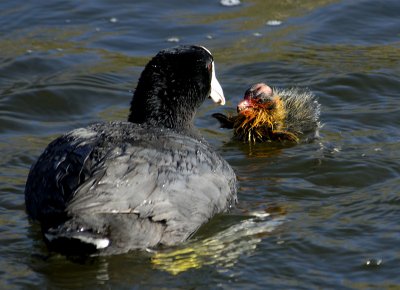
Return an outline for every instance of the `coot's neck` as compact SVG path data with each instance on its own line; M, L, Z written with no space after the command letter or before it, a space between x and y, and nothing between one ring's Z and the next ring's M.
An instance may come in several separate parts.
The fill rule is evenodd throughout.
M153 127L162 128L168 128L177 131L183 131L187 132L195 130L193 124L197 106L195 109L193 104L174 102L172 105L170 102L166 103L159 98L155 97L155 93L163 94L167 93L162 91L154 92L148 92L143 95L139 87L136 90L131 103L130 113L128 119L129 122L141 124L147 124ZM177 100L188 99L180 96L176 96Z
M188 112L186 111L180 112L176 110L170 110L167 108L150 108L142 107L133 100L132 102L132 106L128 120L129 122L141 124L147 124L156 127L162 127L167 128L174 129L178 131L185 130L189 130L193 127L193 123L195 112Z
M130 113L127 121L140 124L147 124L153 127L168 128L178 131L195 131L193 123L197 109L203 102L207 96L209 90L209 86L202 85L197 79L188 77L186 79L182 76L182 72L175 72L167 66L163 67L156 63L152 59L145 68L140 77L131 102Z
M140 110L138 106L133 106L127 121L139 124L143 124L151 128L163 128L170 129L176 132L189 136L198 140L203 143L207 143L200 133L195 127L193 123L195 114L195 111L190 114L183 112L181 114L185 114L185 118L178 118L173 114L167 114L169 113L161 114L165 118L159 118L160 114L155 114L155 117L151 114L147 115L142 113L147 111L144 109ZM136 104L133 100L131 104ZM174 112L177 114L180 112Z

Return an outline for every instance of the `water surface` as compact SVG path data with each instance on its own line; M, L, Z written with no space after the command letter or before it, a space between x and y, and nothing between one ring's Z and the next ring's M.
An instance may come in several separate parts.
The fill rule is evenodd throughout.
M50 3L39 1L2 1L0 8L0 288L36 288L137 289L141 288L246 289L395 289L400 288L400 117L400 3L394 0L382 1L272 1L250 0L233 7L222 6L218 1L72 1L58 0ZM38 232L38 227L27 220L24 203L24 186L30 166L50 141L66 131L98 121L126 119L131 96L144 65L158 50L178 44L204 44L214 53L218 75L228 101L226 107L218 107L207 101L199 110L196 125L215 148L234 168L240 181L238 208L230 214L216 217L192 240L179 247L158 253L133 253L84 261L73 261L48 253ZM322 107L321 139L313 143L288 146L269 144L251 146L231 141L229 131L220 129L210 114L234 110L248 85L261 81L281 87L297 86L310 88L318 97ZM279 25L267 25L272 20L282 21Z

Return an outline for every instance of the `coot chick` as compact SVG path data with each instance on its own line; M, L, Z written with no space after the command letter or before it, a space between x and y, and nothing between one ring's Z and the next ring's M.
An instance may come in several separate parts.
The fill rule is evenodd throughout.
M222 88L216 78L213 57L206 48L197 46L180 46L160 51L146 66L141 75L132 100L128 122L99 123L71 131L51 142L30 170L25 189L26 208L30 218L40 222L44 238L50 249L67 255L106 254L124 253L131 250L173 245L184 241L190 237L215 214L228 211L236 202L236 176L230 165L215 152L194 127L193 120L197 109L207 97L220 104L225 104Z
M244 98L237 106L237 110L238 114L234 116L228 116L218 113L212 115L221 122L221 127L228 128L233 128L234 138L247 143L279 141L285 141L298 142L302 140L315 138L318 134L318 130L320 127L319 117L320 113L320 105L317 101L315 96L311 91L298 88L284 89L272 88L263 83L257 83L249 88L245 93Z

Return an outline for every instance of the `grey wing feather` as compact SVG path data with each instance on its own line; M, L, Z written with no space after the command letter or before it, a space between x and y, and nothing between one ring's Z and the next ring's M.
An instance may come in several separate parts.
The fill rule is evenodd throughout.
M31 217L40 221L47 239L54 241L73 238L87 243L91 241L97 248L110 242L112 246L107 248L104 252L114 253L161 244L171 245L185 240L216 213L224 211L236 202L236 177L231 167L204 142L172 131L153 128L144 128L125 121L105 124L96 124L90 127L74 130L51 143L30 172L25 193L28 211Z
M153 223L162 223L164 232L159 242L165 244L173 244L186 239L216 213L223 211L236 201L235 175L229 165L217 155L209 150L208 146L194 139L177 135L166 134L158 137L157 142L142 144L133 142L130 146L116 147L108 153L107 157L95 174L84 183L76 192L67 209L70 215L94 214L102 215L106 214L110 216L122 214L136 215L139 220L147 219ZM166 142L168 146L162 147Z
M87 129L77 129L58 138L51 143L48 146L31 169L27 181L25 191L25 197L28 214L34 219L41 221L43 227L46 228L58 223L65 219L65 205L72 196L75 190L91 173L92 161L88 159L96 142L95 134L84 135L88 138L78 140L74 137L77 135L82 135L82 131Z

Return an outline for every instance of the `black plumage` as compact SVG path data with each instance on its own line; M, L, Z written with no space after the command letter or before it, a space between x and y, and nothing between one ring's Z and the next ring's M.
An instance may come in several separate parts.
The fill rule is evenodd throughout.
M197 109L208 96L221 104L225 102L221 88L215 78L215 70L212 56L206 48L195 46L181 46L161 51L146 66L140 78L131 103L131 111L127 122L100 123L74 130L56 139L50 144L32 167L26 184L25 195L27 211L31 218L40 222L45 239L51 249L68 254L112 254L162 245L174 245L187 239L214 215L226 211L236 203L236 177L231 167L214 151L193 126L193 119Z

